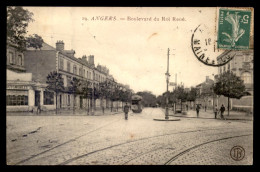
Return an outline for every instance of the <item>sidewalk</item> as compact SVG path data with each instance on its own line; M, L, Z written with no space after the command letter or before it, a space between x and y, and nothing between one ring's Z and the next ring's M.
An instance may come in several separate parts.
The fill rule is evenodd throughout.
M253 114L249 114L249 115L245 112L234 111L230 111L229 113L229 117L227 114L228 113L226 110L224 113L224 118L227 120L243 120L252 121L253 119ZM190 110L186 113L188 114L180 114L182 113L173 114L175 113L171 110L169 110L169 116L179 117L190 118L197 118L197 115L195 110ZM212 110L207 110L206 112L203 110L202 109L199 113L199 118L208 119L215 119L215 116ZM220 114L218 114L217 117L217 119L220 119Z
M111 113L111 109L106 108L104 112L104 115L102 109L97 109L94 111L94 115L92 115L91 109L90 108L89 113L87 109L76 109L73 113L73 111L71 108L70 110L66 109L58 109L56 115L56 110L42 111L40 112L42 113L37 114L37 112L6 112L6 115L11 116L85 116L83 115L95 116L110 115L114 115L119 113L123 113L122 111L122 107L121 109L119 108L117 113L115 107Z

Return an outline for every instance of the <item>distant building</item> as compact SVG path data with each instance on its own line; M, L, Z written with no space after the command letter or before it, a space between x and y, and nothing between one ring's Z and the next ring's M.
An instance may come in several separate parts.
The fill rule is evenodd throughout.
M196 86L198 92L197 93L197 97L195 103L195 104L199 104L204 107L206 106L208 108L212 108L214 105L214 99L213 88L212 90L214 82L213 80L208 77L210 76L206 76L206 80L205 81L201 83Z
M220 55L217 59L219 62L223 56L234 56L232 60L225 65L220 67L218 67L218 74L221 74L226 71L230 71L234 73L237 76L241 78L244 82L248 95L243 97L239 99L230 99L230 105L231 109L238 110L253 110L253 89L254 91L253 84L253 65L254 67L253 60L254 56L253 52L253 48L245 51L227 51ZM226 97L222 96L219 99L219 104L224 104L227 108L228 102L228 101Z

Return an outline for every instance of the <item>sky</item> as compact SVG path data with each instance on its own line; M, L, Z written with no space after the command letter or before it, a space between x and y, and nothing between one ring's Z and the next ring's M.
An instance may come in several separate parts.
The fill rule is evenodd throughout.
M213 79L213 74L217 74L217 68L205 65L198 60L193 53L191 47L191 37L196 27L203 23L210 27L215 24L216 8L195 8L191 7L181 8L172 8L166 7L162 8L150 7L87 7L24 7L34 14L33 16L34 22L29 23L28 29L28 34L37 34L41 36L46 43L54 47L57 40L63 40L66 50L75 50L75 57L81 57L84 55L94 55L96 65L101 64L109 68L110 72L119 83L128 84L135 92L142 91L150 91L157 96L166 91L166 81L165 74L167 70L167 49L170 48L169 63L170 82L175 82L175 74L177 74L177 84L183 83L185 87L195 86L205 81L206 75ZM96 19L97 16L116 18L116 21L104 20L90 20L94 17ZM151 21L144 21L144 18L151 18ZM137 17L142 18L139 21L135 20ZM169 17L170 21L162 20ZM182 21L172 20L177 18ZM169 90L174 89L170 85ZM119 20L122 18L126 20Z

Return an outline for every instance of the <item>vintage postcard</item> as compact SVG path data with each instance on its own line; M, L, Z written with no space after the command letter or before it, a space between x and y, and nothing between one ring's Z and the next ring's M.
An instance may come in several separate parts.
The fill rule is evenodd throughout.
M253 154L254 78L254 8L243 7L76 7L7 6L6 67L6 165L158 165L253 165Z

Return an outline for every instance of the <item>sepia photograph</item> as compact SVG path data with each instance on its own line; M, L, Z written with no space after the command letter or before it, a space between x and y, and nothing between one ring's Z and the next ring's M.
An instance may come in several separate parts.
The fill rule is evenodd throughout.
M117 7L33 6L6 6L6 153L6 166L45 165L51 166L68 165L86 166L101 165L184 165L253 165L254 89L254 7Z

